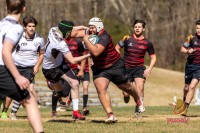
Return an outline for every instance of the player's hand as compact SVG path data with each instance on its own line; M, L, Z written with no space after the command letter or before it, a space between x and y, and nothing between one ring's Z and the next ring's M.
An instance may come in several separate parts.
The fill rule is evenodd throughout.
M35 76L39 71L39 67L35 66L34 65L33 72Z
M78 78L83 78L84 76L84 72L83 71L79 71L77 75Z
M151 71L148 67L144 72L143 76L147 78L148 76L149 78L149 76L151 72Z
M86 41L88 40L91 35L86 35L88 34L84 35L83 40Z
M29 87L30 83L30 81L26 78L20 75L20 76L15 79L17 80L15 80L18 85L19 86L21 90L27 89Z
M190 48L189 50L188 48L187 54L189 54L189 55L194 53L196 50L192 48Z

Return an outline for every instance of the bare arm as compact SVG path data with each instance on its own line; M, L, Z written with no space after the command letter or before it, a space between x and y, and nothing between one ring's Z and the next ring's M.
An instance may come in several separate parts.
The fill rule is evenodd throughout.
M119 54L121 50L122 49L119 45L118 43L115 47L115 49L116 49Z
M192 48L186 48L182 46L181 48L181 52L187 54L192 54L195 50Z
M150 56L150 64L148 68L144 71L144 76L147 77L149 76L153 68L156 63L157 58L155 54L151 55Z
M83 26L74 26L70 36L73 37L84 37L87 27Z
M14 46L12 41L10 40L5 40L3 44L2 54L3 60L6 66L11 73L14 78L16 82L22 90L23 89L27 89L30 83L29 80L22 76L21 76L14 63L12 56L12 50Z
M82 55L84 56L74 57L72 56L71 52L67 52L69 53L64 54L64 57L72 64L76 64L82 61L83 60L88 58L89 56L90 58L90 54Z
M84 76L84 72L86 61L88 59L84 59L83 61L82 59L80 66L79 71L77 75L79 77L83 77ZM86 52L84 52L83 55L86 55Z
M90 42L88 38L91 36L89 35L85 35L83 39L89 51L92 55L97 56L101 54L105 49L105 47L100 44L95 44L95 45Z
M39 54L39 56L38 61L34 67L34 74L36 75L38 73L40 65L41 65L44 57L44 51L40 51Z

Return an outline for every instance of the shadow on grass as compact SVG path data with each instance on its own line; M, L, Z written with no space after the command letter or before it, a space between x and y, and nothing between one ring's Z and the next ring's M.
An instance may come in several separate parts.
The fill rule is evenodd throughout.
M27 119L27 116L17 116L17 119Z
M74 123L76 121L74 120L59 120L53 119L46 122L50 122L63 123Z
M200 115L187 115L186 118L189 117L193 118L200 117Z
M105 121L103 120L91 120L91 122L96 123L105 123Z
M73 115L68 115L62 114L57 117L71 117Z

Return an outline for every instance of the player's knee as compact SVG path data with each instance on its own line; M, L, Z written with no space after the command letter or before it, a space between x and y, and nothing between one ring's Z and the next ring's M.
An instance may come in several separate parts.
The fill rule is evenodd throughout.
M79 86L79 82L76 80L72 82L72 88L78 88Z

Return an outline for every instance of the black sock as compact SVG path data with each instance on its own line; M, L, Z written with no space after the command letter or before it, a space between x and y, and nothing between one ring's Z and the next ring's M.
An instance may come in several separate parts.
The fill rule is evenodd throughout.
M83 95L83 108L86 108L87 107L88 95Z
M185 95L183 98L183 101L187 100L186 99Z
M4 107L2 111L3 112L7 112L8 108L6 108Z
M189 106L189 103L186 103L185 101L186 108L190 107Z
M55 90L52 95L52 112L56 112L57 105L58 99L59 101L59 96L57 92Z

